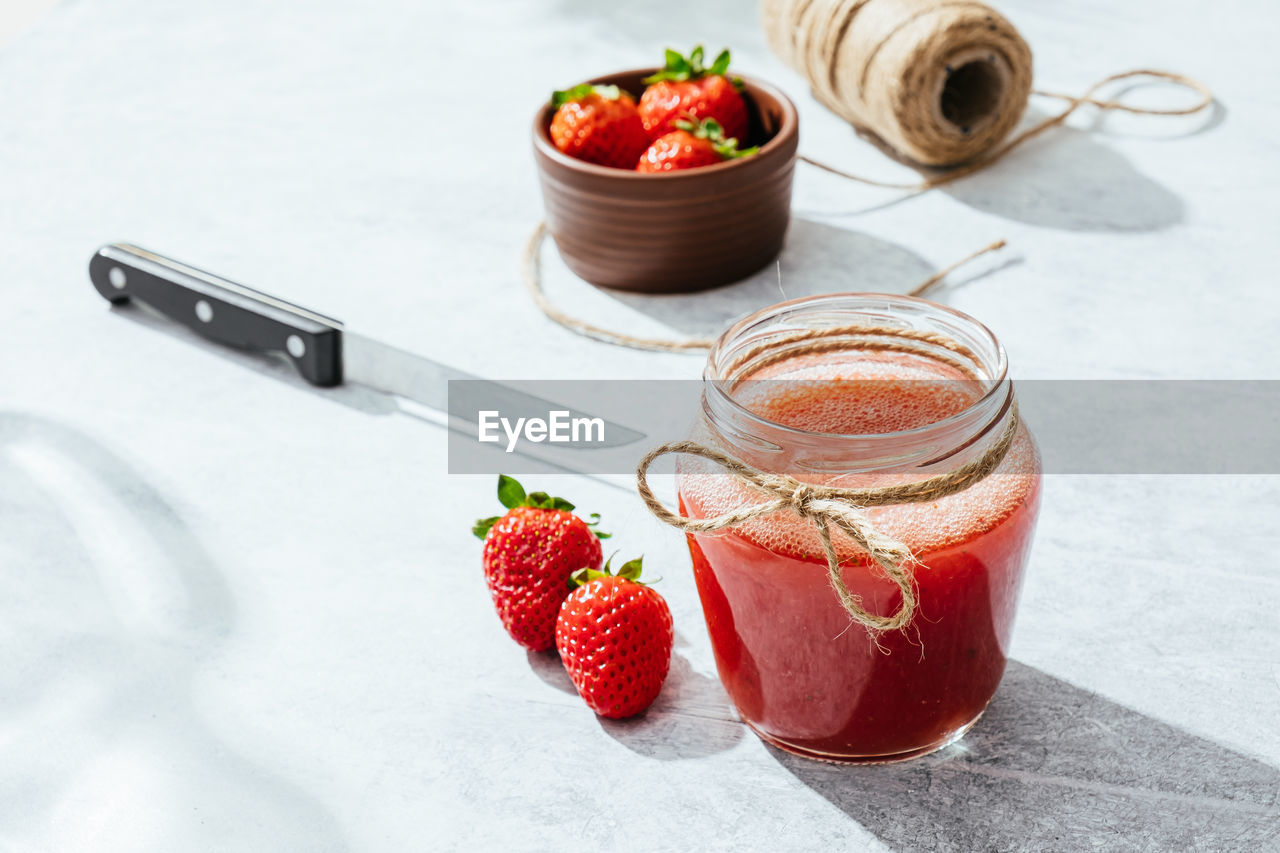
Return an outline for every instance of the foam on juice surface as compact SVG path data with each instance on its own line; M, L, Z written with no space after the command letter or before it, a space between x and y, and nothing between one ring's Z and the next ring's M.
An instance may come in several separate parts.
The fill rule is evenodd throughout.
M812 432L857 435L879 434L923 427L963 411L983 393L981 387L958 370L924 356L892 352L817 353L786 360L750 375L749 379L770 381L741 383L734 393L735 399L753 413L776 423ZM1007 456L992 474L963 492L932 502L865 509L880 530L905 542L917 555L969 541L996 526L1025 501L1035 482L1036 452L1025 430L1021 430ZM723 474L713 463L687 457L681 461L681 496L689 513L700 517L723 513L761 500L760 493ZM775 553L824 562L815 526L785 511L739 524L733 532ZM801 480L836 486L861 487L901 482L902 474L854 478L787 471ZM841 533L833 538L842 557L855 559L862 551Z

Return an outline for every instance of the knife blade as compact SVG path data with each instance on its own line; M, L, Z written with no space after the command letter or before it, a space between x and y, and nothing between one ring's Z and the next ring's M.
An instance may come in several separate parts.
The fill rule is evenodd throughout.
M389 396L399 411L475 438L477 407L518 413L564 411L571 417L600 417L426 358L347 330L342 321L128 243L114 243L100 247L89 262L90 280L99 294L114 305L134 301L214 342L260 354L283 354L310 385L323 390L354 383ZM524 442L515 447L518 453L565 470L597 476L590 452L635 444L647 434L602 417L605 428L597 441L555 446Z

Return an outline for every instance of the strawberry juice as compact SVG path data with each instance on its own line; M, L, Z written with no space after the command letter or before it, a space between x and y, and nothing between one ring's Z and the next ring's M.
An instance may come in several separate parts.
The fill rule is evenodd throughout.
M751 520L724 532L688 535L695 576L721 680L743 720L768 741L795 753L837 761L886 761L924 754L956 740L977 720L992 697L1003 674L1019 589L1036 519L1040 492L1038 452L1023 426L995 472L964 491L936 501L866 509L877 528L907 544L920 563L913 569L919 604L908 627L873 636L845 612L828 579L826 561L813 524L787 511ZM775 431L764 443L778 452L763 460L742 446L736 456L811 483L860 488L934 476L960 464L949 449L988 445L1008 421L988 422L985 431L948 428L948 422L991 402L990 383L976 382L947 365L916 354L859 351L789 358L755 374L732 395L743 411ZM761 496L701 460L680 462L678 489L682 512L695 518L718 514L759 501ZM893 614L901 603L901 591L840 532L834 537L846 584L872 613ZM923 468L858 470L856 463L833 464L813 447L874 446L877 436L896 441L899 448L930 442L941 461ZM809 453L788 453L787 434L808 442Z

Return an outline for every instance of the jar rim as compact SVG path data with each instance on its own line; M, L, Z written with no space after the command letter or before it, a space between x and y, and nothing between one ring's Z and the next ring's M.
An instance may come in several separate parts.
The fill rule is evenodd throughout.
M713 391L718 401L730 407L735 418L741 418L779 434L814 440L885 443L929 437L964 425L975 418L975 413L999 406L996 416L989 426L1002 417L1007 404L997 400L1003 388L1006 399L1011 397L1007 352L989 327L966 312L926 299L904 295L869 292L843 292L800 297L768 306L740 319L728 327L714 342L703 371L704 388ZM942 319L960 331L966 331L988 350L992 363L989 375L979 381L990 384L981 395L959 411L938 420L905 430L871 433L834 433L803 429L763 417L737 400L723 385L735 377L719 375L724 366L718 363L733 344L757 327L797 309L856 309L858 301L890 311L897 307Z

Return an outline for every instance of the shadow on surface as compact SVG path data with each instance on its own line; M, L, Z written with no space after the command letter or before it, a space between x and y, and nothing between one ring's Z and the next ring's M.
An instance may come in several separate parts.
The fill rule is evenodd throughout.
M739 722L717 677L706 676L694 671L685 656L673 653L670 671L661 693L653 706L639 716L626 720L597 719L605 732L632 751L643 756L664 761L701 758L730 749L742 739L746 728ZM676 648L687 645L677 631Z
M165 497L116 455L90 437L56 421L18 412L0 412L0 516L5 522L0 561L5 596L0 606L0 714L4 842L40 849L73 849L89 835L97 848L189 849L198 838L231 849L344 849L337 823L317 800L223 742L204 717L191 687L200 662L217 652L235 620L235 607L219 569Z
M1027 666L1011 660L1002 685L983 719L960 743L929 757L897 765L844 767L822 764L769 747L777 762L896 851L1053 850L1271 850L1280 838L1280 770L1145 716Z
M556 650L542 652L526 651L530 669L546 684L570 695L576 695L576 689Z
M1126 135L1105 130L1106 113L1097 115L1092 131L1067 126L1051 128L1039 137L1029 140L993 166L938 189L965 205L1008 220L1064 231L1159 231L1183 222L1186 207L1178 196L1140 172L1129 159L1106 144L1105 137ZM922 180L945 173L903 159L872 133L850 129L858 144L865 143L875 146L886 157L918 172ZM858 209L821 211L828 216L857 216L896 205L920 195L918 191L902 191L902 195ZM1215 102L1204 122L1192 131L1180 131L1176 136L1142 137L1170 141L1208 131L1223 120L1226 110ZM1029 108L1022 128L1047 117L1047 113ZM1162 117L1143 117L1155 123Z
M1158 231L1174 226L1184 219L1184 204L1178 196L1141 173L1125 156L1095 139L1090 132L1060 126L1015 151L991 168L946 186L942 190L965 205L1005 219L1048 228L1076 231Z
M865 234L793 216L780 262L781 287L779 283L779 266L773 263L749 278L735 284L691 294L644 295L601 289L604 293L670 327L688 335L713 336L723 331L730 323L750 313L788 299L834 292L869 292L906 293L935 272L927 261L906 248Z
M332 388L319 388L306 382L292 363L282 354L244 350L204 338L184 325L167 318L137 301L111 305L111 313L153 331L160 332L186 344L191 345L250 370L272 378L298 390L321 395L337 403L368 414L383 415L398 412L399 408L388 393L358 384L345 384ZM406 360L413 358L407 353L402 353Z

